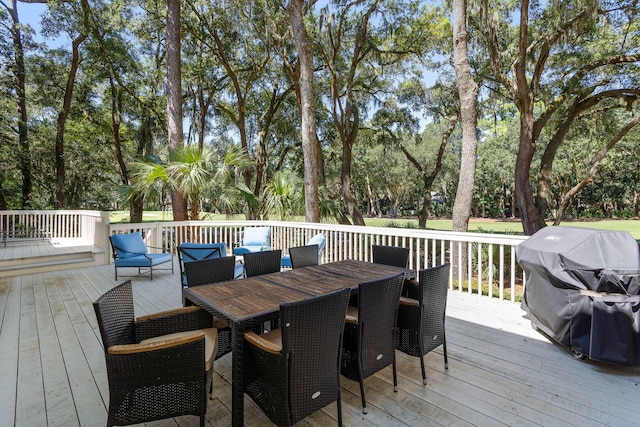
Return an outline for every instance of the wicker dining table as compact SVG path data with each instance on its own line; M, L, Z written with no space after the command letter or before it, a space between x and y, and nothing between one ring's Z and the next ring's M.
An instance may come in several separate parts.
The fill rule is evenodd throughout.
M345 260L330 263L290 270L264 275L183 289L183 296L217 317L226 321L232 330L232 426L242 426L244 422L243 357L243 341L245 331L253 329L264 322L277 317L281 303L299 301L347 287L355 291L360 282L384 278L404 272L407 279L415 276L415 271L396 267L353 260Z

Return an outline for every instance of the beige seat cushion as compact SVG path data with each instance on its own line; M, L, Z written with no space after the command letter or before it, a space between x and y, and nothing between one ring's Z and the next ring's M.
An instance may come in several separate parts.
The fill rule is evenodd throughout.
M196 330L204 333L205 337L205 368L208 372L212 367L218 349L217 328L205 328L207 329ZM191 334L196 331L188 331L184 332L180 332L151 338L141 341L141 344L151 343L155 343L167 340L176 339L186 335Z
M347 309L346 318L346 322L351 323L357 323L358 319L358 307L353 306L349 306Z
M399 303L403 305L414 306L419 306L419 304L418 300L406 297L402 297L401 295L399 302Z
M229 326L228 323L223 320L215 318L214 319L214 328L221 329L225 328Z

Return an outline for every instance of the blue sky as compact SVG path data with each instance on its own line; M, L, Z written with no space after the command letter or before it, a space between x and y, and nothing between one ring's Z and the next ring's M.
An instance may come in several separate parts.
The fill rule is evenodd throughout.
M58 39L54 40L49 39L45 40L40 33L40 29L41 15L45 13L47 9L47 5L43 3L28 3L18 2L17 5L18 15L20 22L24 25L28 25L32 27L34 31L34 41L41 43L46 43L51 48L57 47L59 45L65 43L67 37L63 36Z
M47 5L40 3L28 3L18 2L17 5L18 15L20 20L22 24L27 24L31 26L34 30L38 31L40 26L41 15L47 10Z

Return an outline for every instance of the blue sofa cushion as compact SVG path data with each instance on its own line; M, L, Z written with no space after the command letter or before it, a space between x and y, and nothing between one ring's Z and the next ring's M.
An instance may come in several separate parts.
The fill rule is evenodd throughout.
M162 253L160 254L154 254L136 255L125 258L120 258L115 260L115 267L145 267L155 265L153 266L166 262L172 262L172 255L168 253Z
M110 236L112 244L117 255L118 259L124 259L136 257L147 253L148 249L139 231L126 234L115 234Z
M270 240L271 231L271 227L248 227L244 229L243 239L242 242L242 246L263 246L261 245L269 244Z
M270 248L265 248L265 247L261 245L257 245L255 246L241 246L234 249L233 252L236 255L241 255L245 253L252 252L259 252L265 250L270 250Z
M286 268L292 268L292 266L291 259L289 254L287 254L283 256L281 262L281 267Z
M227 256L227 247L225 242L217 243L199 243L185 242L180 244L179 249L180 259L183 264L190 262L206 259L215 258L219 258L222 256ZM181 265L182 279L183 286L187 286L187 281L186 276L184 273L183 265Z
M271 250L271 227L246 227L244 230L242 245L234 249L233 252L236 255L241 255L250 252L257 252Z
M182 253L182 260L184 263L193 261L212 258L217 258L227 255L227 250L226 243L211 243L207 244L186 242L179 245ZM218 247L219 251L214 250Z

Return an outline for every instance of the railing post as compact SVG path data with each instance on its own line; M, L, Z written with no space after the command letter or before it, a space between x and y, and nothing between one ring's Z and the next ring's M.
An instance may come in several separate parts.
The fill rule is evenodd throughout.
M105 265L110 263L110 252L111 252L109 240L110 230L110 221L108 212L99 212L99 218L91 218L93 221L93 245L99 247L104 252L101 254L95 254L96 265Z

